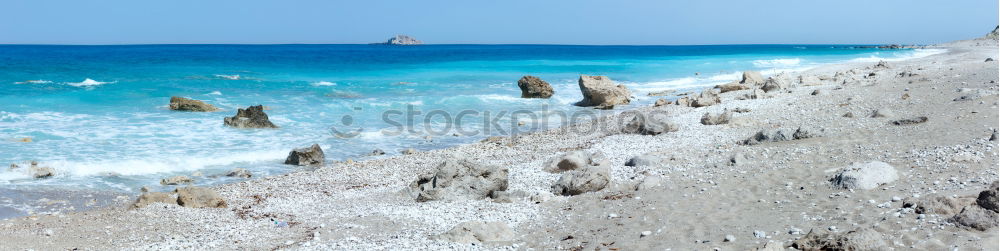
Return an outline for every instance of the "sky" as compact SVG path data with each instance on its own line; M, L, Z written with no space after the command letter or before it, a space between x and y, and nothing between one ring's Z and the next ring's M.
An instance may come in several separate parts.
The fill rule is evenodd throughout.
M626 45L747 44L929 44L982 36L998 25L998 0L988 0L693 0L674 1L662 0L362 0L88 0L0 0L0 44L249 44L316 43L324 44L381 42L397 34L406 34L431 44L569 44Z

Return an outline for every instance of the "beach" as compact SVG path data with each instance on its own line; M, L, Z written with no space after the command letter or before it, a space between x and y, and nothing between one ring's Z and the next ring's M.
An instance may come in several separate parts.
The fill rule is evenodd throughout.
M477 143L380 158L329 163L317 168L210 187L226 202L224 208L193 208L160 202L132 209L133 198L122 199L108 207L79 212L34 215L0 221L0 241L7 249L192 249L207 250L322 249L351 250L396 249L724 250L782 249L808 236L830 234L876 250L998 250L996 212L992 212L993 225L981 231L952 219L967 207L978 210L974 199L998 179L996 130L998 123L998 64L997 40L976 39L929 46L946 52L919 58L884 62L854 62L828 65L789 74L790 85L757 95L750 89L720 93L720 103L699 107L671 104L612 111L595 119L563 127L511 136L491 137ZM419 199L420 175L434 172L442 162L456 161L497 168L504 170L503 192L491 191L486 198ZM544 169L555 159L575 151L585 151L595 167L607 167L607 186L575 195L555 194L562 178L584 171L551 172ZM842 178L844 170L876 162L889 165L893 176L873 185L850 185ZM665 113L674 128L661 133L627 133L633 113ZM921 201L939 197L959 204L949 209L920 209ZM471 227L473 234L449 231L465 222L497 222L503 226ZM727 111L732 115L725 124L705 125L701 118ZM776 130L796 132L794 137L756 137Z

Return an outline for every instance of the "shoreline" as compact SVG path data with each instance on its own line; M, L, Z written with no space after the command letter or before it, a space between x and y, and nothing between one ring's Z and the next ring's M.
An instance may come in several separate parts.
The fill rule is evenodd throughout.
M972 81L948 82L939 89L918 80L922 77L939 79L996 78L996 62L991 63L992 73L963 65L975 63L967 59L989 55L996 56L995 40L990 48L973 47L965 42L946 44L947 52L921 58L898 61L871 79L859 77L874 63L861 62L820 66L794 75L829 75L855 68L857 78L847 85L826 82L815 86L800 86L769 99L735 100L747 91L721 94L722 104L705 107L634 107L599 118L603 121L621 121L625 113L665 110L679 126L679 131L656 136L614 134L604 131L588 134L574 134L568 129L587 126L590 122L413 154L329 165L314 171L301 171L212 187L230 204L226 209L197 209L160 205L135 210L112 208L54 216L4 220L2 227L10 232L40 235L44 243L2 237L13 247L164 248L168 247L242 249L283 248L473 248L429 238L468 220L504 221L517 235L511 243L487 244L488 249L535 247L542 248L601 245L629 249L648 247L703 249L719 246L745 249L762 246L773 238L746 236L747 227L760 228L775 239L785 240L803 235L772 233L787 229L764 221L811 223L806 220L760 215L761 219L732 220L753 212L712 211L719 207L742 207L715 200L734 199L768 213L783 203L759 203L755 201L785 202L791 208L827 219L889 210L867 206L865 200L886 200L885 195L825 188L824 170L868 159L880 159L897 166L919 162L892 153L853 145L859 142L901 150L920 149L901 145L914 143L926 148L943 144L924 139L865 138L872 135L909 135L913 133L885 125L884 119L860 118L881 106L899 106L899 117L921 115L912 102L884 97L891 89L895 98L902 92L899 80L918 82L906 90L916 99L943 106L947 101L929 96L940 91L950 100L959 94L950 91ZM414 202L405 189L415 178L456 153L487 164L509 167L511 182L507 190L523 193L505 204L484 200L439 202ZM539 171L542 165L560 153L580 149L601 153L612 163L609 188L576 196L556 196L547 190L560 176ZM978 181L953 192L964 195L984 189L983 184L997 179L996 173L980 168L997 165L996 143L967 139L973 134L989 137L986 127L976 131L954 132L929 138L957 137L940 141L968 146L979 151L980 160L972 166ZM762 128L825 124L822 137L800 141L778 142L759 147L734 145ZM844 214L797 204L803 195L787 191L787 182L753 174L762 171L774 172L789 182L810 187L808 197L832 197L819 203L855 211ZM971 83L991 93L980 98L991 103L959 103L964 106L993 105L992 111L979 109L970 119L997 123L995 83ZM729 124L707 128L697 122L704 112L719 113L724 109L748 108L748 114L737 113ZM651 153L669 157L663 167L624 167L630 158ZM661 185L648 191L634 191L635 184L651 176L662 177ZM736 151L749 156L748 164L741 166L720 166ZM783 111L782 107L802 107L808 102L839 103L829 107ZM834 221L867 225L879 220L859 216ZM895 73L928 67L913 79L896 79ZM101 241L70 238L70 234L104 236L103 232L113 239ZM925 125L967 127L973 125L951 125L940 114ZM897 181L898 186L880 192L904 195L906 181ZM980 234L982 245L997 241L994 231ZM287 228L273 227L271 219L299 223ZM955 69L977 75L953 78L947 74ZM702 197L689 205L674 203L675 199ZM910 247L936 248L937 243L922 244L914 239ZM822 156L804 159L786 153L808 154L818 152ZM858 116L850 121L838 115L846 110ZM705 219L697 211L736 223ZM971 174L944 170L948 176L967 176ZM846 194L864 198L860 203L844 198ZM739 235L734 241L722 241L725 234ZM809 94L813 89L827 92L816 97ZM910 178L933 182L909 172ZM816 114L838 114L810 120ZM740 183L750 183L754 189L743 188ZM717 224L704 227L698 221ZM885 235L898 233L890 227ZM842 229L857 227L843 223ZM677 213L655 211L665 208ZM674 224L680 229L663 229ZM924 111L939 111L934 106Z

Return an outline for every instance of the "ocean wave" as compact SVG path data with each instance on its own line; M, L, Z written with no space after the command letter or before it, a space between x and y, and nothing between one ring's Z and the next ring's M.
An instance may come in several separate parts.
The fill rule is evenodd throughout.
M229 80L240 80L241 78L241 76L237 74L235 75L230 75L216 74L215 76L219 78L221 78Z
M317 82L311 83L311 85L316 86L336 86L337 84L337 83L325 81L321 81Z
M16 84L49 84L53 83L52 81L44 80L26 80L28 81L16 82L14 83Z
M207 94L208 95L221 95L223 94L219 91L213 91Z
M878 52L877 55L871 55L867 57L862 57L849 60L849 62L869 62L890 61L888 62L896 61L900 61L930 56L947 52L947 49L914 49L914 50L903 53L899 56L887 57L880 57Z
M59 175L65 175L78 177L106 175L110 173L121 175L144 175L166 173L186 172L205 169L209 167L226 166L239 163L255 163L271 161L277 163L287 155L287 150L273 150L269 151L253 151L200 156L169 156L135 159L128 159L101 161L69 161L63 160L45 161L39 165L50 167ZM0 178L20 178L27 177L26 172L21 175L14 175Z
M88 78L85 79L85 80L81 82L74 82L76 83L71 82L66 84L77 87L81 87L96 86L105 84L114 83L115 82L104 82L98 81Z
M797 58L786 58L782 59L778 59L760 60L755 60L752 62L755 67L763 68L782 67L796 66L801 63L801 59Z

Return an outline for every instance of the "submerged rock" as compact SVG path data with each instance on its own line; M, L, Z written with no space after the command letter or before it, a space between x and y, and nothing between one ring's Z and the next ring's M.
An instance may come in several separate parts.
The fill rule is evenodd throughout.
M256 106L251 106L245 109L240 108L235 116L231 117L227 117L223 120L225 125L238 128L278 128L278 126L274 125L268 118L267 114L265 113L262 105L258 105Z
M202 101L180 97L175 96L170 98L169 110L183 111L204 112L209 112L219 110L215 107Z
M513 241L514 237L514 233L505 223L499 222L488 222L474 221L472 222L464 222L457 225L447 232L439 235L435 236L436 239L465 244L488 243L495 242L504 242Z
M415 200L419 202L438 200L484 199L489 197L494 191L506 191L508 184L508 169L499 167L480 164L468 159L457 157L453 157L440 163L433 171L420 175L409 187L415 194Z
M666 113L659 112L642 113L635 113L632 119L623 129L623 133L649 135L657 135L668 132L674 132L678 130L678 126L669 120Z
M33 164L29 169L30 172L33 178L38 179L50 178L51 177L55 175L55 171L52 168L48 167L39 167L33 163Z
M304 166L309 165L321 165L324 163L325 157L324 153L321 147L317 144L314 144L309 147L305 148L299 148L291 150L283 164Z
M173 185L188 184L193 182L193 179L187 176L186 176L180 175L182 176L175 176L167 178L161 179L160 184L163 185Z
M834 187L849 189L858 189L869 190L874 189L881 185L893 182L899 178L896 170L890 165L886 163L878 161L873 161L866 163L854 164L840 171L835 177L830 180Z
M554 93L554 91L550 84L544 81L537 77L533 76L524 76L516 82L522 92L521 97L524 98L550 98Z
M175 193L177 193L177 204L181 206L193 208L224 208L228 206L227 203L218 193L211 189L202 187L183 187L175 189Z
M607 167L600 167L593 166L585 168L571 171L563 173L558 180L552 187L552 192L558 195L571 196L585 193L598 191L604 189L610 183L609 172L610 172Z
M575 105L580 106L615 107L615 105L626 104L630 103L631 92L623 85L615 85L611 79L605 76L595 76L581 75L579 79L578 84L583 95L583 99Z

